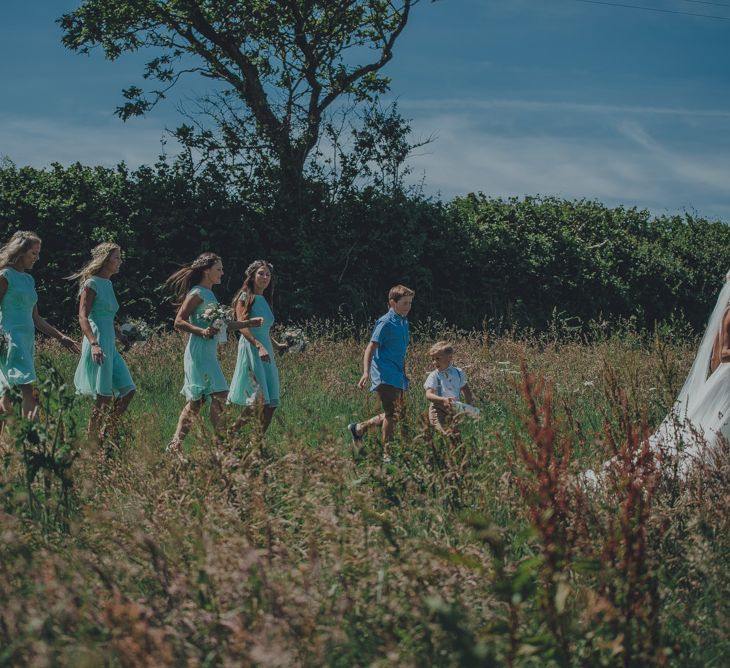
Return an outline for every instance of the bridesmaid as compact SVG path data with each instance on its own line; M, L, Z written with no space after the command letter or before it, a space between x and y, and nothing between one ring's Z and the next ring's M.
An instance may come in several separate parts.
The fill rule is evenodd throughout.
M272 274L273 266L265 260L256 260L246 269L244 281L234 300L234 306L237 320L243 320L248 317L257 316L263 319L263 326L256 330L242 329L238 349L237 361L227 402L251 408L257 400L262 402L261 425L264 432L268 429L280 399L279 375L274 355L274 349L281 351L286 350L287 345L276 341L270 336L270 329L274 322L274 317L271 307L273 292ZM247 419L246 411L242 420Z
M37 378L34 365L35 329L59 341L69 350L78 354L81 350L76 342L53 327L38 312L35 282L30 272L40 256L41 240L34 232L17 231L0 250L0 331L6 343L0 357L0 414L7 414L13 409L9 389L17 387L22 394L22 414L26 419L37 420L38 403L33 391L32 384Z
M91 260L81 269L67 278L79 280L79 324L84 335L81 356L74 378L77 393L95 397L95 404L89 420L88 433L90 437L102 439L107 426L102 425L103 417L108 417L112 426L116 424L119 418L126 410L135 393L136 388L125 362L116 347L115 341L120 335L115 323L115 316L119 307L110 278L118 273L122 263L121 248L118 244L106 242L98 245L91 251Z
M228 387L217 357L216 329L202 319L202 314L210 306L219 303L212 290L213 286L220 284L223 273L222 259L214 253L203 253L189 265L184 266L168 278L166 285L175 292L179 305L174 324L176 330L190 333L184 356L184 385L181 392L187 401L180 414L175 434L168 446L168 451L181 453L183 440L189 430L192 419L198 415L205 399L211 397L210 417L214 430L218 429ZM262 318L253 318L242 322L233 321L226 324L229 330L261 326Z

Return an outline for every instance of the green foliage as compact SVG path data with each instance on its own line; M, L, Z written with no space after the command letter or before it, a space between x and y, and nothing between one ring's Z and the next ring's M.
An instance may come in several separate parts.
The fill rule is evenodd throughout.
M67 530L72 507L73 481L71 470L79 455L79 449L76 437L76 422L73 413L75 394L66 384L61 374L52 364L45 364L40 373L41 381L38 385L39 401L39 421L22 418L20 409L21 399L20 395L13 397L16 415L11 414L3 419L14 448L22 464L23 480L21 488L18 480L11 479L2 492L11 507L19 489L23 489L28 515L39 521L45 530L60 529ZM8 475L14 464L12 455L7 455L4 462L5 474Z
M179 412L183 336L154 336L125 354L139 389L115 447L106 457L94 445L85 445L65 473L76 492L67 531L56 531L21 503L0 507L0 665L77 665L468 666L672 666L724 666L730 653L729 612L730 514L726 498L730 466L722 451L715 468L701 469L686 481L673 478L671 462L658 480L653 454L636 450L644 414L654 423L663 415L666 364L686 372L694 351L670 339L661 341L661 360L653 340L629 331L591 343L493 335L454 336L458 363L466 368L484 419L462 424L462 443L445 442L426 429L424 392L414 389L407 396L406 433L392 445L393 466L383 467L380 442L371 435L355 457L345 424L376 412L374 402L355 387L363 344L346 336L353 324L340 322L339 341L313 335L331 326L309 324L310 345L304 353L279 357L284 401L264 442L254 428L228 432L216 441L205 424L196 425L186 442L188 463L163 452ZM604 490L587 494L576 485L576 473L618 451L617 465ZM15 438L6 430L0 438L0 452L14 458L0 473L3 486L26 476ZM412 379L424 378L429 369L429 340L413 343L406 365ZM76 360L57 345L41 345L41 354L68 378ZM70 418L83 423L91 402L80 400L69 406ZM222 347L223 370L230 374L235 360L235 345ZM44 402L44 415L57 415L60 404ZM536 376L520 375L520 359Z
M201 98L199 110L211 120L210 127L183 126L174 134L186 147L200 149L225 161L259 166L273 161L284 184L299 190L306 160L320 137L321 127L333 107L350 97L355 103L372 102L388 88L388 80L378 73L392 58L394 44L407 24L411 9L419 0L392 2L365 0L336 4L327 0L271 2L267 0L184 0L83 0L79 7L59 18L65 47L83 53L100 46L111 61L129 52L148 49L152 52L142 77L159 82L159 88L147 91L132 85L123 92L126 102L116 110L122 120L147 113L183 75L195 73L215 82L218 90Z
M388 288L398 282L416 288L412 321L448 321L461 328L479 327L487 320L495 330L527 327L569 337L600 333L633 319L634 327L654 329L655 322L695 331L702 326L730 263L730 226L689 215L652 217L647 211L606 207L596 202L533 198L503 200L472 194L442 205L401 189L396 175L373 177L374 185L358 187L345 177L338 192L322 181L310 181L305 192L305 214L293 217L289 208L276 200L275 188L257 180L233 189L227 176L212 165L197 171L190 160L182 158L130 171L123 164L114 169L76 165L41 170L4 163L0 169L0 224L5 238L16 229L35 229L44 240L42 258L35 270L42 313L58 324L75 323L76 288L60 279L84 263L93 244L113 238L124 247L126 262L115 282L124 317L140 317L151 322L169 322L173 311L159 287L177 265L208 249L224 255L225 273L219 296L227 300L239 286L245 266L256 257L268 257L276 266L275 310L280 320L353 317L356 324L369 323L384 310ZM384 150L369 142L363 160ZM397 154L390 163L395 170L403 155ZM588 322L605 325L590 333Z

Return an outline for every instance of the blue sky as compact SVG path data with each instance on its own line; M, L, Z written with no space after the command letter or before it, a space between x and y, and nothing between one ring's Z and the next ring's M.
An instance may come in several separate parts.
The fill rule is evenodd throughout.
M434 136L436 140L413 155L414 180L425 176L426 193L447 198L472 191L503 196L538 194L597 199L608 204L646 207L659 214L692 211L712 219L730 220L730 0L620 0L624 3L679 12L711 14L728 20L646 11L573 0L442 0L418 5L386 72L392 79L392 96L412 123L416 136ZM115 62L106 62L100 52L82 56L63 50L55 18L79 4L70 0L5 0L0 11L0 154L20 165L46 166L52 162L113 165L124 159L131 167L156 160L166 129L180 122L175 95L144 118L123 123L113 114L122 88L141 81L142 55L126 56ZM179 94L204 91L205 82L191 80Z

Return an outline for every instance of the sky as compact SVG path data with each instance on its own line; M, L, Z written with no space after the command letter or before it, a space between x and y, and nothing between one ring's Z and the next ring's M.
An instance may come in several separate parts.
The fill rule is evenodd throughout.
M410 158L413 182L423 181L426 194L447 199L473 191L501 197L537 195L595 199L606 204L647 208L657 214L690 213L730 223L730 0L622 0L602 2L575 0L425 0L417 5L384 73L391 78L390 100L397 100L402 115L411 120L415 138L434 138ZM72 0L3 0L0 10L0 155L19 165L48 166L53 162L115 165L122 160L132 167L154 162L163 150L166 129L180 124L179 100L206 91L204 80L190 80L146 117L123 122L114 115L124 87L140 83L144 54L126 55L111 63L98 51L86 56L64 50L56 18L80 4ZM169 138L164 150L174 154L176 147Z

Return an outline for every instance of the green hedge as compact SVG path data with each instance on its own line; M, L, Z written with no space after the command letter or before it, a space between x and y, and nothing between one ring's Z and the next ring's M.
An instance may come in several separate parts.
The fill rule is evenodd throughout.
M445 203L398 191L363 188L334 200L326 187L315 183L305 196L304 215L294 216L259 183L232 189L214 168L197 172L183 160L137 169L55 165L43 170L6 163L0 166L0 227L4 239L16 229L35 229L44 239L41 263L35 269L42 313L61 325L74 322L76 306L75 289L61 278L83 263L94 243L114 238L125 248L126 264L116 282L118 296L127 314L168 323L173 309L159 285L181 263L208 249L222 254L226 271L219 295L227 299L240 284L242 271L251 260L263 256L273 261L278 282L275 307L280 320L351 315L357 323L367 322L384 310L387 288L400 281L418 290L412 318L445 319L461 327L480 326L486 319L503 324L544 328L557 311L565 318L617 320L634 316L641 327L679 315L698 329L705 320L730 262L730 227L690 215L653 217L646 210L610 208L593 201L567 201L543 196L506 200L471 194Z

